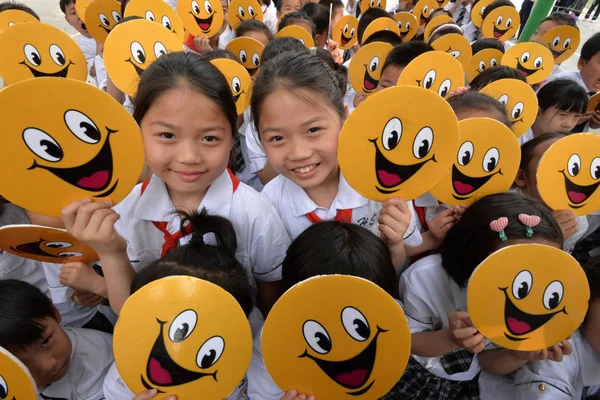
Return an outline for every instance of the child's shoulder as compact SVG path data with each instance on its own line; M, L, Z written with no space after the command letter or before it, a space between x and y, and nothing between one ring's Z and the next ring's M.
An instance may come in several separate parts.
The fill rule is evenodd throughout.
M427 275L437 275L442 268L442 260L440 254L433 254L420 259L408 267L401 275L407 279L409 279L414 276Z
M293 184L293 182L281 175L279 175L273 179L266 184L262 190L261 194L270 200L274 202L278 199L282 198L289 190Z

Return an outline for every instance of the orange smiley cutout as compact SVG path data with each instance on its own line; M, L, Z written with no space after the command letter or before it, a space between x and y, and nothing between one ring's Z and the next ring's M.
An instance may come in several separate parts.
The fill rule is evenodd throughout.
M24 11L20 10L13 10L11 9L0 12L0 32L7 28L17 24L28 22L39 22L35 17L28 13Z
M121 2L114 0L92 0L87 7L85 11L85 21L89 34L99 43L103 45L109 33L122 18L120 13L121 7Z
M442 25L450 23L455 23L451 16L445 15L439 15L430 20L425 27L423 36L425 43L429 41L430 36L435 29Z
M394 48L390 45L382 42L375 42L361 47L352 58L349 67L349 80L352 87L357 93L364 93L368 95L375 93L378 84L381 76L381 69L389 52Z
M226 50L230 51L237 58L239 63L246 68L251 77L258 71L261 63L262 52L264 48L264 45L255 39L247 37L241 37L234 39L226 45Z
M520 17L518 11L512 6L502 6L490 12L483 21L481 27L481 31L484 37L505 41L511 39L518 31L520 24Z
M250 103L252 87L252 81L246 69L236 61L222 58L223 59L216 59L211 61L212 64L216 66L223 75L224 75L228 82L236 103L236 109L239 116L249 107Z
M431 90L445 98L452 92L464 84L464 74L462 66L458 60L448 53L440 51L431 51L420 55L412 61L405 67L400 76L397 83L399 85L416 86Z
M407 12L399 12L392 17L397 23L400 33L400 37L403 43L410 41L416 34L419 27L419 24L416 17L412 14Z
M133 16L138 16L157 23L172 32L181 44L185 39L184 28L180 16L163 0L132 0L127 6L124 17Z
M332 33L332 38L334 42L338 43L342 50L347 50L353 47L357 43L358 39L357 31L358 27L358 20L354 16L348 15L340 18L334 27Z
M360 5L361 13L362 14L363 14L370 8L377 8L381 9L385 11L386 9L387 0L362 0Z
M420 25L425 25L430 15L434 10L438 8L438 4L436 0L418 0L414 7L412 11L413 14L417 19Z
M233 0L229 3L228 12L228 22L232 29L236 29L243 20L252 20L263 21L264 17L261 5L257 0Z
M497 49L492 48L488 48L480 51L473 55L468 65L465 69L465 73L468 81L471 82L482 72L487 69L493 67L500 65L500 63L504 54L503 52Z
M528 84L532 85L543 81L551 75L554 65L554 57L548 48L540 44L532 42L518 43L507 50L502 59L501 64L509 67L518 69L525 77Z
M308 48L311 48L315 46L314 41L310 33L304 28L298 25L290 25L278 31L275 36L276 38L285 37L292 37L299 40L301 42Z
M586 112L600 112L600 93L598 93L589 98L588 105Z
M473 23L477 28L481 28L483 20L483 15L485 8L491 4L495 0L479 0L477 3L472 5L471 14L471 19Z
M5 349L0 346L0 399L15 400L34 400L38 398L36 385L34 380L26 366L17 358Z
M185 28L192 36L200 35L204 37L212 37L219 33L224 21L224 16L221 4L218 0L179 0L177 4L177 10Z
M434 41L431 45L434 50L446 52L452 56L460 62L463 68L467 68L472 58L472 49L470 43L463 35L452 33L443 36Z
M578 47L580 42L580 33L578 29L572 26L564 25L552 29L548 31L539 39L539 43L546 46L551 52L554 58L555 64L559 64L571 57L574 54Z
M363 34L362 43L366 42L367 39L373 34L377 32L385 30L390 31L400 36L400 32L397 23L393 19L385 17L380 17L375 20L368 25Z

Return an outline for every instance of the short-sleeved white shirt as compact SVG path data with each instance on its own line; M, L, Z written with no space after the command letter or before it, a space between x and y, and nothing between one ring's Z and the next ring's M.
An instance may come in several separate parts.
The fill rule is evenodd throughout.
M97 43L95 39L86 37L81 35L79 39L78 44L84 55L86 59L87 67L88 75L91 69L94 65L96 54L96 49Z

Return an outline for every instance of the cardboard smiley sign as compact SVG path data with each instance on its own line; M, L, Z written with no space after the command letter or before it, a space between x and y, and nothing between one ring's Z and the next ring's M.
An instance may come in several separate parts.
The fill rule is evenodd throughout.
M74 261L78 261L86 263L97 261L99 257L95 251L86 245L80 242L65 230L34 225L7 225L0 228L0 248L10 253L20 257L51 263L64 263Z
M470 16L471 14L471 19L473 23L476 27L480 29L482 25L483 19L483 14L485 11L486 7L490 5L494 0L480 0L472 6Z
M3 119L0 140L0 178L2 182L1 195L22 208L44 215L60 217L62 208L77 199L111 200L116 204L128 194L137 182L145 162L140 129L127 111L107 93L83 82L68 79L46 78L27 80L10 86L0 91L0 109L12 118Z
M390 45L382 42L375 42L361 47L352 58L350 64L348 73L351 86L358 93L364 93L368 95L375 93L377 87L381 76L382 67L388 54L394 48Z
M10 400L34 400L38 399L37 388L34 380L26 366L17 358L5 349L0 346L0 398Z
M217 0L179 0L177 4L177 10L185 29L193 36L199 35L210 38L219 33L224 22L224 15L221 3Z
M399 12L394 15L393 18L397 23L400 33L400 37L403 43L410 41L416 34L419 27L419 24L416 17L412 14L407 12Z
M480 73L489 68L500 65L500 63L504 54L503 52L497 49L492 48L488 48L480 51L473 55L469 63L465 68L465 73L468 81L472 82Z
M470 44L466 37L460 34L452 33L453 34L448 34L441 37L432 43L433 50L443 51L451 55L459 61L464 69L468 67L472 57L472 49Z
M451 23L455 23L451 16L445 15L439 15L435 17L430 21L426 24L423 36L425 42L428 42L431 35L434 30L440 26L446 24Z
M285 37L291 37L297 39L304 44L307 48L311 48L315 46L314 41L310 33L304 28L298 25L290 25L278 31L275 36L276 38Z
M264 15L261 6L257 0L232 0L229 4L227 18L228 16L228 22L232 29L236 29L243 20L252 20L263 21Z
M31 78L44 77L55 77L76 79L84 82L87 78L87 67L85 57L76 43L65 33L59 29L49 25L37 22L24 22L3 30L0 34L0 48L2 48L2 57L0 57L0 75L8 85Z
M559 64L571 57L574 54L578 47L580 42L580 32L576 27L565 25L559 26L548 31L539 39L539 43L545 45L551 52L554 58L555 64Z
M121 3L116 0L92 0L87 7L85 11L85 18L84 20L89 33L98 43L103 45L109 33L122 18L120 13L121 7Z
M85 22L85 15L87 8L92 0L77 0L75 4L76 13L80 19L84 22Z
M397 23L393 19L385 17L380 17L375 20L368 25L363 34L362 43L363 43L373 34L380 31L386 30L395 33L400 37L400 32Z
M434 10L438 8L437 1L435 0L418 0L414 7L412 11L413 14L416 18L420 25L425 25L430 15Z
M332 38L334 42L338 43L342 50L347 50L353 47L357 43L358 39L357 31L358 27L358 20L354 16L348 15L340 18L333 28L332 33Z
M409 358L411 338L408 323L400 305L382 289L371 282L357 277L338 275L312 277L294 286L285 293L273 307L264 325L262 333L262 346L265 365L276 384L285 391L295 389L300 393L309 393L320 399L375 399L384 396L394 385L402 374Z
M580 133L567 136L554 143L544 154L539 163L537 174L538 189L543 200L552 210L571 210L577 215L586 215L600 210L600 171L600 136L590 133Z
M459 131L457 119L451 108L445 100L432 91L416 87L396 86L379 92L365 100L349 117L345 123L339 138L338 159L341 170L348 183L363 196L376 201L383 201L391 197L401 196L407 201L421 196L429 191L439 183L451 167L456 157L459 138Z
M544 245L531 243L508 246L497 251L484 260L474 271L468 283L467 298L468 313L477 330L495 344L508 349L523 351L532 351L541 350L559 343L578 329L586 314L590 295L589 286L584 271L573 257L561 249Z
M587 112L592 112L597 111L595 112L600 112L600 93L598 93L589 98L588 103L588 107L586 111Z
M485 86L480 92L489 96L497 100L504 105L511 124L511 128L516 137L522 136L534 123L538 113L538 100L536 94L528 84L522 81L515 79L500 79Z
M520 24L520 17L518 11L512 6L502 6L490 12L483 21L481 27L481 31L484 37L489 38L506 41L511 39L518 31Z
M177 37L156 23L145 19L141 19L127 22L117 27L111 32L106 40L104 50L104 61L107 72L118 89L132 97L135 95L141 74L157 59L161 56L171 52L184 51L183 46Z
M381 9L385 11L386 9L387 0L362 0L360 4L361 14L363 14L370 8L377 8Z
M260 66L261 62L262 51L264 50L264 45L255 39L247 37L240 37L230 41L226 47L226 49L236 56L240 64L246 68L251 77L257 72Z
M487 118L473 118L459 121L460 137L460 142L456 158L451 168L442 180L431 192L436 199L443 203L451 205L470 205L482 197L496 193L504 193L511 187L518 172L521 152L519 143L511 130L501 123L495 120Z
M212 64L216 66L225 77L229 84L236 103L236 109L239 116L248 108L250 104L252 85L252 81L250 76L245 68L237 62L229 59L216 59L211 61Z
M39 22L34 16L24 11L14 9L10 9L0 12L0 32L7 28L17 24L28 22Z
M202 392L202 398L215 400L227 397L244 378L252 355L252 336L247 317L237 301L231 294L215 284L189 276L170 276L152 282L144 286L129 297L123 306L114 333L113 345L116 365L120 375L131 390L137 393L153 388L158 390L157 400L172 394L182 399L192 399Z
M541 82L551 75L554 65L554 58L549 49L542 45L534 42L518 43L507 50L502 59L501 64L509 67L518 69L525 76L527 83L531 85Z
M161 25L173 33L181 44L185 39L185 31L180 16L163 0L132 0L127 6L124 17L133 16L138 16L157 23Z
M398 85L417 86L430 90L445 98L452 92L458 88L464 85L464 74L462 66L460 62L450 54L442 51L431 51L420 55L412 61L405 67L400 76L397 83Z

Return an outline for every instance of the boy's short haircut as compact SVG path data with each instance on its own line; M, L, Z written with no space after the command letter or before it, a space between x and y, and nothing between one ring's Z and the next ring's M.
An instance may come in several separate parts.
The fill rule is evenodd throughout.
M580 113L585 113L588 103L588 97L587 93L579 84L572 80L568 79L557 79L546 84L539 89L537 95L539 107L544 111L551 107L555 107L563 111L570 111Z
M382 42L387 43L395 47L403 43L399 35L394 32L387 30L383 30L374 33L369 36L362 44L362 46L372 43L377 42Z
M0 280L0 346L4 347L8 349L30 345L42 339L44 332L44 328L40 325L39 320L46 318L55 318L55 309L50 299L36 287L23 281L15 280Z
M329 9L323 5L316 3L308 2L302 6L300 11L306 14L311 20L315 25L315 35L320 34L327 33L329 27L330 19L329 13Z
M7 2L0 3L0 12L8 10L18 10L23 11L33 16L39 21L40 19L39 15L32 9L26 5L25 4L13 1L5 1Z
M549 16L542 20L540 24L547 21L552 21L562 26L566 25L574 27L578 29L579 30L575 20L574 19L570 17L570 15L565 12L561 11L558 11L553 13Z
M598 32L593 35L586 41L582 47L580 55L580 59L588 61L595 55L600 51L600 32Z
M494 0L489 6L485 8L485 10L482 15L482 20L486 20L484 19L494 10L500 7L505 6L509 6L515 8L515 5L510 1L512 0Z
M59 2L59 6L61 10L65 15L66 13L66 7L72 4L75 4L76 0L60 0Z
M496 49L505 54L505 49L503 44L499 40L488 38L483 38L473 42L471 45L472 51L473 56L480 51L491 48L492 49Z
M386 59L382 68L382 72L389 66L405 67L413 60L422 54L434 50L431 46L422 41L409 41L398 46L391 50Z

